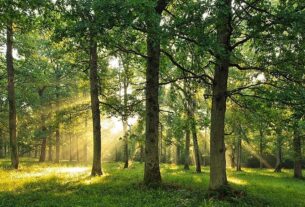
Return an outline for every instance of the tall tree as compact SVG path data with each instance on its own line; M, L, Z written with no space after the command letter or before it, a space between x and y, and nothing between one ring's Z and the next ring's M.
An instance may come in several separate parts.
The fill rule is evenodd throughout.
M159 184L161 181L161 177L159 163L159 76L160 60L161 28L160 26L162 13L166 8L169 3L169 0L159 0L154 2L156 6L152 8L149 8L148 14L148 18L146 19L147 31L147 59L146 82L146 123L145 156L144 181L145 185L150 185Z

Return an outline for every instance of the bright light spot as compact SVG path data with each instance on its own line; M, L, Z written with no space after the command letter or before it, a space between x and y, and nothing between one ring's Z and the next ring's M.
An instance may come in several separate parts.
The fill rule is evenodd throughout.
M119 60L120 59L113 57L109 60L109 63L108 63L111 68L120 68L120 65Z
M258 82L256 81L261 82L265 82L266 81L266 77L265 77L264 73L261 73L259 74L255 77L253 79L254 82Z
M239 185L245 185L248 183L245 181L237 178L229 177L228 180L233 183Z
M64 167L62 168L49 168L49 171L52 172L58 173L73 174L77 174L86 172L89 169L85 167Z

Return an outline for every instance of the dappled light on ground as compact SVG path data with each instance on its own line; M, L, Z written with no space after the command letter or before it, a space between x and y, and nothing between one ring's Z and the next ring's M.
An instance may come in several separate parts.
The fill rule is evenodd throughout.
M140 207L145 206L149 207L164 206L174 207L179 206L283 206L299 206L293 204L301 204L305 207L305 181L296 180L292 178L292 171L286 170L282 173L273 173L272 170L264 169L263 170L246 168L241 172L237 172L228 168L228 180L231 186L235 189L247 192L245 196L237 199L233 202L209 200L206 196L209 182L209 167L202 167L202 173L196 173L193 165L189 171L185 171L182 166L171 164L161 164L162 176L164 187L153 189L149 189L142 185L143 181L143 163L132 162L129 169L123 169L123 163L104 163L103 168L104 174L99 177L90 177L91 169L89 165L78 165L75 163L68 163L54 164L50 163L40 164L28 160L22 162L21 169L17 171L5 168L6 163L0 167L0 206L11 207L36 206L109 206L119 207L132 206Z

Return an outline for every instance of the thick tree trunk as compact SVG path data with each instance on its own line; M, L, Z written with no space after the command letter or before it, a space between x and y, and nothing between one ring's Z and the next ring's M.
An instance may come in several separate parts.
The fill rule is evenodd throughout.
M242 148L242 139L239 137L238 136L237 143L237 160L236 167L236 171L241 171L241 164Z
M190 169L189 166L190 150L190 131L191 130L187 129L185 131L185 153L184 166L184 170L188 170Z
M56 131L56 155L55 162L58 163L59 163L60 159L60 133L59 126L58 124Z
M294 177L297 178L302 178L302 159L301 142L301 138L298 127L295 127L294 132L293 142L294 156Z
M145 157L144 180L145 185L157 185L161 183L161 177L159 163L159 96L159 78L160 56L160 27L161 15L166 6L166 0L160 0L157 2L157 6L154 11L151 11L150 16L155 18L148 18L146 23L148 31L147 34L147 55L146 82L146 125L145 152Z
M91 102L91 106L93 122L93 161L91 175L94 176L98 175L102 175L101 156L101 130L100 119L99 98L99 94L98 73L98 66L97 61L98 57L97 52L97 44L95 40L91 39L90 44L90 88Z
M209 186L210 190L220 190L227 185L226 165L225 154L224 132L225 122L226 103L227 95L227 85L229 68L230 60L230 51L231 21L232 16L231 5L231 0L216 0L218 21L217 24L217 39L219 46L219 50L221 50L217 52L217 64L215 68L214 75L214 83L212 88L213 92L211 116L210 149L210 181Z
M9 115L9 135L10 139L11 155L11 163L13 168L18 169L19 162L18 151L17 135L16 122L16 106L15 91L15 87L14 78L15 74L13 64L13 26L12 22L8 22L7 27L7 34L6 55L7 71L8 79L8 89L7 87L8 93Z

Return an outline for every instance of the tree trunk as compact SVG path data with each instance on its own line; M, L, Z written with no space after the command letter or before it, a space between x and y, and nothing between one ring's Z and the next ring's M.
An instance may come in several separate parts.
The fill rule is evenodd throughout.
M297 178L302 178L302 161L301 144L301 138L298 127L296 126L294 130L293 144L294 154L294 177Z
M212 88L213 93L212 102L211 118L210 147L210 181L209 186L210 190L220 190L227 185L226 165L225 154L224 132L225 122L226 103L227 95L227 85L229 68L230 60L230 49L231 25L232 12L231 9L231 0L216 0L218 22L217 20L217 40L219 48L219 51L217 52L216 65L214 73L214 82Z
M51 138L50 136L48 146L49 149L48 152L48 161L52 161L53 159L52 146L53 148Z
M175 160L177 165L179 165L181 160L181 145L182 144L178 143L176 145L176 160Z
M128 131L127 120L124 120L123 123L124 138L123 139L124 143L123 147L124 145L124 168L128 168L129 164L128 145Z
M84 152L84 161L87 162L88 160L88 139L86 134L85 136L87 137L85 137ZM85 119L85 129L87 129L88 123L87 116Z
M76 158L77 162L81 161L79 159L79 142L78 138L79 140L78 136L77 134L75 138L76 140Z
M281 137L277 137L277 141L276 146L277 146L276 151L277 149L276 156L276 164L274 172L281 172L282 166L282 142Z
M12 22L8 22L7 27L7 34L6 55L7 71L8 79L8 89L7 87L8 93L9 115L9 135L10 139L11 155L11 163L13 168L18 169L19 162L18 151L17 135L16 122L16 109L15 88L14 77L15 75L13 63L13 26Z
M140 162L142 163L144 160L144 155L145 157L144 152L144 147L142 142L140 145Z
M147 55L146 82L146 118L145 157L144 180L145 185L157 185L161 183L161 177L159 163L159 106L159 78L160 56L160 29L161 15L167 4L165 0L158 0L156 8L147 16L149 16L146 22L147 26Z
M72 135L70 131L69 136L69 161L72 162L73 161L72 152Z
M237 143L237 160L236 167L236 171L241 171L241 164L242 148L242 139L239 137L238 136Z
M259 160L260 164L260 168L261 170L264 166L263 165L263 132L261 128L260 131L260 138L259 143L260 141L259 146L259 154L260 158Z
M41 135L42 139L40 156L39 161L40 162L45 162L46 158L46 154L47 140L47 130L45 122L46 122L46 118L45 113L42 107L43 105L43 95L45 88L45 87L38 89L38 96L39 94L41 108L40 110L41 128Z
M193 139L194 150L195 156L196 171L197 173L201 173L201 163L200 159L201 159L199 148L198 140L197 136L196 123L194 115L192 114L191 128Z
M190 149L190 131L191 130L187 129L185 131L185 155L184 166L184 170L188 170L190 169L189 166Z
M98 57L97 52L97 45L96 41L92 38L90 42L90 88L91 102L91 106L93 122L93 161L91 175L94 176L98 175L98 176L102 175L101 156L101 130L100 119L99 98L99 94L98 73L98 66L97 61Z
M60 157L60 132L59 128L60 128L58 124L56 131L56 155L55 162L58 163L59 163Z
M233 170L236 166L235 165L235 142L233 145L232 143L230 157L231 167Z
M128 96L127 92L128 88L128 78L127 80L128 72L128 66L126 66L125 69L125 73L123 83L124 99L123 99L125 110L124 109L123 122L124 140L124 168L128 168L129 164L129 160L128 145L128 119L127 110L126 112L128 105Z
M4 158L4 139L1 129L0 130L0 158Z
M45 162L46 158L46 149L47 139L45 133L46 135L46 127L44 126L44 122L43 125L41 129L43 136L42 134L43 138L42 136L41 151L39 161L40 162Z
M56 126L56 130L55 134L56 138L55 137L56 141L55 139L56 150L55 148L56 152L55 163L59 163L60 159L60 122L57 120ZM56 103L56 107L57 111L56 110L57 119L58 119L59 119L59 107L60 109L59 100L59 96L60 98L59 91L60 89L58 85L56 87L56 99L57 99ZM58 84L60 80L60 76L58 75L56 77L57 79Z

